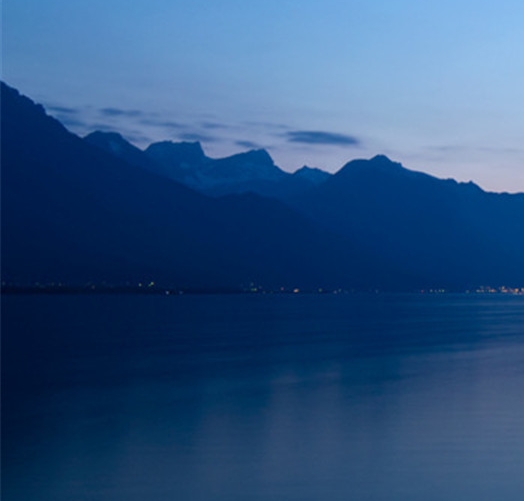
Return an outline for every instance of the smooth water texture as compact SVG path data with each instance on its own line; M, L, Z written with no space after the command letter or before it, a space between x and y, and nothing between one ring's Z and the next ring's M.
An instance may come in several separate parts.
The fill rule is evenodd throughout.
M122 500L137 501L311 501L315 500L398 501L521 501L524 497L524 298L501 296L438 296L235 295L229 296L9 296L2 298L2 449L2 499L52 501Z

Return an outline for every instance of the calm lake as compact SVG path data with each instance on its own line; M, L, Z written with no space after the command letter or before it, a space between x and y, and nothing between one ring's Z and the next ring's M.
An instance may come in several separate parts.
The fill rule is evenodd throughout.
M322 501L522 501L524 497L524 297L495 295L293 295L161 296L74 295L68 296L3 296L2 303L2 497L3 501Z

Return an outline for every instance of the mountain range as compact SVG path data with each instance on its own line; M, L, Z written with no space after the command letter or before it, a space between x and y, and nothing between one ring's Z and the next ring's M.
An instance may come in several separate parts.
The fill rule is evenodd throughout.
M115 133L94 132L83 139L71 133L40 106L2 82L1 88L2 222L2 283L24 286L40 283L135 285L139 283L182 289L332 290L414 290L422 288L466 289L483 285L524 286L524 194L489 194L474 184L441 179L409 170L381 155L368 160L352 160L335 174L305 167L291 175L277 167L266 150L255 150L220 159L208 158L199 143L159 142L142 151Z
M288 173L277 167L268 152L262 149L250 151L219 159L212 159L206 156L199 142L178 142L165 141L151 144L144 152L128 142L119 133L95 131L83 138L88 142L110 153L127 162L154 172L181 183L203 194L216 197L231 194L252 192L265 196L284 199L310 188L325 180L332 175L322 170L305 166L292 174Z

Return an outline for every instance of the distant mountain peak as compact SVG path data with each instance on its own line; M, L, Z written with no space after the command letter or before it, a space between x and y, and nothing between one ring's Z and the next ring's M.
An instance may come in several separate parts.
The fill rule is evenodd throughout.
M176 163L192 165L196 164L200 164L209 159L205 154L200 142L184 142L162 141L150 145L145 151L146 154L163 163L172 163L175 159Z
M264 149L255 149L228 157L229 160L245 162L254 163L264 165L274 165L274 161L268 152Z
M396 173L405 172L405 173L414 172L409 170L402 166L402 164L391 160L386 155L377 155L369 159L358 159L352 160L345 164L336 174L337 177L351 175L358 173L369 173L373 172L390 174L396 172Z
M295 174L301 174L313 171L320 171L321 169L313 167L310 167L306 165L303 166L295 171Z
M96 130L84 136L84 139L91 138L96 138L101 137L105 138L125 141L127 142L121 134L117 132Z
M214 182L221 182L234 180L241 183L257 180L276 181L289 175L276 166L273 160L267 151L263 149L257 149L237 154L227 157L215 160L212 169L208 174L214 179Z
M317 184L329 178L332 174L318 168L314 168L305 165L299 169L292 174L298 178L307 180Z
M395 163L397 162L393 162L390 158L383 154L378 154L376 155L369 160L372 162L391 163Z
M138 149L129 142L118 132L108 132L97 130L85 136L84 140L92 144L118 155L123 151L131 149Z
M154 147L156 148L175 149L179 151L183 151L197 153L205 156L201 143L198 141L193 141L195 142L187 141L175 142L170 140L160 141L161 142L152 143L148 148Z

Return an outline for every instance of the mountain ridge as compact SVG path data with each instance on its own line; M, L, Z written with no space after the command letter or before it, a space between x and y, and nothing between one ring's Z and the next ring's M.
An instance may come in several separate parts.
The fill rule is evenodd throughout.
M246 191L210 197L156 172L157 165L141 166L119 157L125 149L139 163L146 157L140 149L128 149L122 136L102 136L116 142L117 155L71 133L41 107L2 83L2 280L13 283L110 281L114 283L136 283L148 280L186 287L241 287L253 283L272 289L301 287L313 290L324 288L407 290L432 287L460 289L487 284L521 286L524 282L524 195L486 193L475 184L444 180L409 170L383 156L348 162L339 172L305 189L266 198ZM202 160L203 149L194 143L188 149Z
M183 142L163 141L150 144L145 150L140 150L119 136L118 147L114 147L115 139L114 133L96 131L83 138L88 142L109 152L117 157L181 183L204 194L214 196L251 192L281 199L291 194L305 190L327 179L331 174L314 168L308 174L298 171L292 174L277 167L266 149L256 149L234 154L227 157L214 159L207 156L199 142Z
M283 203L251 194L233 195L219 199L204 196L181 184L127 163L75 136L28 99L2 83L2 281L13 284L55 283L78 284L94 283L131 284L154 282L161 286L184 288L231 288L239 290L252 284L269 289L289 288L339 287L346 283L363 286L373 271L365 256L359 256L347 241L314 224ZM329 259L338 255L334 263Z

